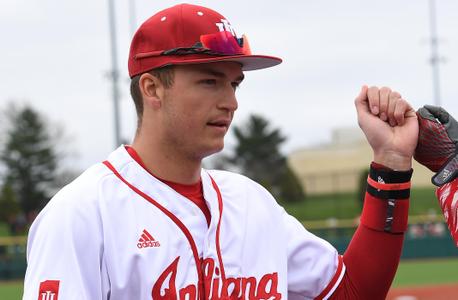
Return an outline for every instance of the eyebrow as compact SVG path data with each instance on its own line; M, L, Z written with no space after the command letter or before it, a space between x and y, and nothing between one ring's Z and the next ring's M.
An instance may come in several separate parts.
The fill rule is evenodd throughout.
M211 75L220 78L227 78L227 75L224 73L213 69L207 68L202 68L197 70L200 73ZM243 73L234 80L236 81L241 82L244 80L245 76Z

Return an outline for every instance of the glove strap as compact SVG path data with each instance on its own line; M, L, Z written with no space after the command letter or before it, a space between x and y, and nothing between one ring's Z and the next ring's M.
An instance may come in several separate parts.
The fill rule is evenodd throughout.
M441 186L445 184L446 183L450 182L457 177L458 177L458 154L456 154L456 155L449 159L439 171L433 176L431 180L433 184L437 186Z

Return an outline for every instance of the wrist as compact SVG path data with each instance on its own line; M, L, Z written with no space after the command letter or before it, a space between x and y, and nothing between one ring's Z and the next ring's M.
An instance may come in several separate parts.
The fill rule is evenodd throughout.
M396 171L407 171L411 170L412 166L412 158L411 156L407 156L401 155L397 153L387 152L389 153L383 152L385 153L374 153L374 157L373 161L378 164L384 165L386 167Z
M369 174L368 179L367 191L364 202L364 206L361 218L361 224L376 231L383 231L388 233L397 234L406 232L407 226L410 192L410 181L412 174L412 170L406 171L394 171L387 168L376 163L372 163Z

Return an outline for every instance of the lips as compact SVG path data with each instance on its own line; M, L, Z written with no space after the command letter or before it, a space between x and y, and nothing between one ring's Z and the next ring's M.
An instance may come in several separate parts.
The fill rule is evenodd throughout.
M213 120L207 123L207 125L215 127L223 128L228 129L231 123L231 120L229 119L215 119L217 120Z
M208 122L209 125L214 126L222 126L229 127L229 126L231 122L231 120L227 119L219 119L217 120L216 120Z

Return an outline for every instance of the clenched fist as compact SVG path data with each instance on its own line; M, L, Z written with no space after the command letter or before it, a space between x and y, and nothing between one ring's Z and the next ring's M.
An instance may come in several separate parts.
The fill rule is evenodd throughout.
M358 118L358 122L374 152L374 161L395 170L410 170L412 165L412 157L417 144L418 136L418 125L416 113L409 103L404 100L399 93L386 87L379 88L363 86L355 101Z

